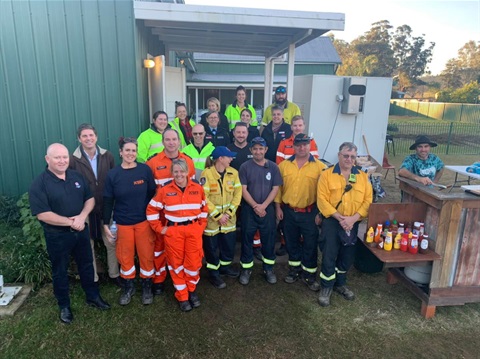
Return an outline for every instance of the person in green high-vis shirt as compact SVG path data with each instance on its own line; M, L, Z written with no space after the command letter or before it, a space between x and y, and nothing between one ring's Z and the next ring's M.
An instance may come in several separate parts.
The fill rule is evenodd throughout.
M226 108L225 115L229 122L231 131L235 127L235 123L241 121L241 114L242 110L246 108L250 110L252 114L252 119L250 125L258 128L258 122L256 118L256 113L254 107L246 102L246 89L242 86L238 86L236 89L236 100Z
M170 127L174 129L178 132L180 140L180 149L185 147L193 140L192 131L194 124L195 126L195 121L191 119L187 114L187 109L185 104L177 101L175 102L176 108L176 116L173 120L169 122Z
M190 144L180 151L192 158L195 167L196 173L196 178L200 178L200 174L205 168L207 160L215 148L211 141L205 144L205 134L206 132L204 126L200 124L196 124L192 129L193 139Z
M164 147L162 141L163 137L163 133L168 126L168 116L166 112L162 111L156 111L153 116L152 121L150 128L140 134L137 140L138 145L137 158L137 162L145 163L151 156L162 151Z

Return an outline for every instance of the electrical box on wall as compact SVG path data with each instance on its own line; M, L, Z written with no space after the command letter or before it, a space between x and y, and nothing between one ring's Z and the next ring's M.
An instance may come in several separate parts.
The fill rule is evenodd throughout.
M363 112L364 101L366 90L366 83L367 79L360 77L345 77L343 84L343 100L341 108L341 114L357 114Z

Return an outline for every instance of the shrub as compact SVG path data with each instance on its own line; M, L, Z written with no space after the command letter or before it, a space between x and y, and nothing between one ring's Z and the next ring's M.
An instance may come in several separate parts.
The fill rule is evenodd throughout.
M0 196L0 221L6 224L14 226L18 226L20 224L19 220L20 218L19 211L14 199L4 196Z
M387 126L387 132L398 132L399 130L398 126L395 124L391 124L390 122Z
M8 233L0 238L1 249L0 254L0 270L5 276L5 280L9 282L24 282L28 284L32 284L35 288L46 282L51 280L51 268L42 227L39 221L31 214L27 192L17 202L19 214L19 220L22 226L21 229L3 223L3 227L7 227Z

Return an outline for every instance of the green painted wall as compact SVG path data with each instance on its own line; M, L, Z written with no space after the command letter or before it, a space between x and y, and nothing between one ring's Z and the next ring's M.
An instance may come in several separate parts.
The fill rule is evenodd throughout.
M33 178L45 168L44 154L49 143L63 142L72 152L77 145L75 132L78 125L84 122L93 123L99 134L99 144L117 154L117 141L120 136L135 136L148 125L148 104L146 70L142 68L142 60L147 55L136 51L147 50L151 47L151 41L144 28L136 26L133 13L133 4L131 0L32 0L28 1L2 0L0 4L0 121L1 125L0 138L0 194L12 196L21 194L27 190Z

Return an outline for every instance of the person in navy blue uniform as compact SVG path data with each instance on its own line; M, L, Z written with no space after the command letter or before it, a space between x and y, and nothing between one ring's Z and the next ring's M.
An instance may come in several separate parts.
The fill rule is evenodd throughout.
M48 147L45 159L48 165L45 171L34 180L29 191L29 197L32 214L38 218L44 230L48 254L51 261L54 293L60 309L60 320L67 324L73 322L73 315L70 308L68 269L70 262L70 255L73 255L77 265L82 287L86 295L86 304L102 310L109 309L110 305L101 298L98 287L94 280L93 258L90 243L89 231L86 222L87 217L94 207L95 201L88 184L79 172L69 169L69 154L67 149L63 144L55 143Z

